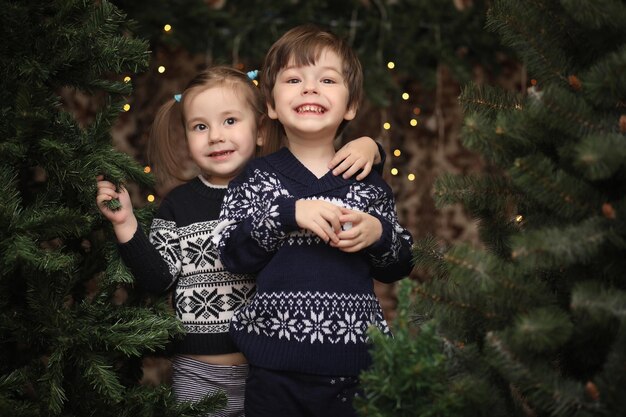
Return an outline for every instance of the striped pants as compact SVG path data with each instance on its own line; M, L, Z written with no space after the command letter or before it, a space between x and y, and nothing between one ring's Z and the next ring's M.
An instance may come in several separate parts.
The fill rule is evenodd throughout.
M173 391L178 401L196 401L206 395L223 391L227 396L227 407L215 413L210 417L244 417L244 400L245 384L248 373L248 364L234 366L216 365L206 363L184 356L177 355L173 358L172 387Z

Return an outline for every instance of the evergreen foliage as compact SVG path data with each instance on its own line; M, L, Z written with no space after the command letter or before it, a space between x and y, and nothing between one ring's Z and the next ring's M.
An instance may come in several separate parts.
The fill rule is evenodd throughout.
M416 287L415 309L422 317L410 326L397 326L395 343L373 335L375 366L364 377L366 394L362 415L391 416L551 416L555 417L626 416L626 256L626 24L626 3L617 0L589 1L496 0L491 3L487 23L525 62L534 84L522 94L504 93L492 87L469 85L459 97L465 108L464 145L483 154L504 175L464 176L442 176L434 187L438 204L461 203L479 220L481 244L478 248L463 243L442 251L432 237L415 245L416 266L429 272L429 279ZM377 384L384 381L394 386L392 402ZM418 355L406 352L409 346L437 346ZM420 408L418 397L432 400L432 408ZM404 354L402 367L391 361ZM428 372L413 371L426 362ZM453 394L458 407L449 406ZM459 380L471 382L459 389Z
M133 279L118 258L111 230L95 208L96 175L103 173L120 186L130 180L149 187L152 181L131 158L112 149L110 131L132 86L121 79L147 68L147 43L129 36L130 29L124 13L107 1L60 0L54 1L1 1L0 8L1 21L0 68L0 265L0 416L198 416L224 404L224 397L207 398L197 404L175 404L169 388L139 385L142 355L163 349L168 340L183 330L164 301L148 303L132 291ZM77 122L62 97L81 93L100 105L90 122ZM151 216L147 211L141 214L144 220Z
M320 0L266 1L251 0L221 1L191 0L112 0L138 22L139 32L151 42L152 49L181 47L192 53L206 55L207 62L233 65L242 64L249 68L259 68L266 52L276 39L292 27L306 23L319 24L346 38L358 54L365 71L365 89L369 100L377 106L388 106L393 103L389 95L397 96L404 83L419 81L421 88L434 89L436 82L436 70L439 65L449 68L457 80L464 83L471 79L473 66L482 64L494 73L498 70L501 57L497 54L504 51L493 34L483 31L486 0L473 0L471 5L459 11L452 0L408 0L380 1L344 0L340 1ZM392 72L387 69L389 60L397 64ZM173 25L171 32L163 32L165 23Z

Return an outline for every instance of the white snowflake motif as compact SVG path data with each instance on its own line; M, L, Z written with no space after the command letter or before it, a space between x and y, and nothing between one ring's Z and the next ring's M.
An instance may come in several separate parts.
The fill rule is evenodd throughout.
M256 311L253 309L248 309L242 310L233 318L234 325L237 330L244 330L249 333L255 332L258 336L260 333L260 329L258 325Z
M290 319L289 312L285 311L284 313L277 312L277 317L273 317L271 320L271 330L278 331L278 339L284 338L290 340L291 333L297 332L296 325L296 319Z
M324 320L324 314L322 310L318 315L312 311L310 317L311 315L311 320L305 319L303 321L304 326L303 332L306 334L310 334L311 340L310 338L311 344L318 340L320 343L324 343L324 335L328 335L332 334L332 330L330 328L332 320Z
M357 338L362 331L363 325L363 321L357 319L355 313L350 314L346 312L343 320L338 321L339 328L337 332L338 335L343 336L344 342L346 344L350 342L357 344Z
M171 259L177 259L177 254L180 250L180 244L178 238L178 236L173 234L168 231L163 232L159 231L151 233L151 239L152 243L156 248L159 252L164 253Z

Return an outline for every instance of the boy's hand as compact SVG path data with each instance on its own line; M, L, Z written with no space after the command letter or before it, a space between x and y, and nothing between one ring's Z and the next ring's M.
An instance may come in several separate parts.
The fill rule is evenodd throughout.
M104 180L104 176L97 176L97 188L96 203L98 208L105 218L111 222L119 242L123 243L131 239L137 228L137 221L133 212L131 200L128 191L124 188L118 191L113 183ZM118 199L122 207L116 211L109 209L104 203L113 199Z
M338 233L339 243L331 242L331 246L335 247L345 252L357 252L370 246L379 240L382 234L382 225L379 219L367 213L344 208L340 208L342 214L339 219L345 230Z
M347 179L354 175L357 171L362 170L356 178L358 180L364 179L371 171L373 164L380 162L380 156L376 142L369 137L362 137L349 142L338 151L330 162L328 168L333 170L333 175L338 175L343 173L343 178Z
M327 243L331 242L338 243L339 241L337 234L341 229L340 219L341 213L340 207L328 202L320 200L301 200L296 201L295 212L296 221L299 227L309 230L315 234Z

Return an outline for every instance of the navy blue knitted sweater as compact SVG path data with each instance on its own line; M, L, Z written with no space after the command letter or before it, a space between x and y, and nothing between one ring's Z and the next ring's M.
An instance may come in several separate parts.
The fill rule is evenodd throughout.
M220 223L216 229L221 258L226 268L234 273L257 273L257 294L250 303L236 312L231 322L231 333L235 342L252 365L266 368L323 375L357 375L370 364L367 330L372 324L387 334L389 330L374 292L372 277L384 282L392 282L407 276L411 268L411 236L397 221L392 191L376 171L362 181L333 176L330 172L318 180L286 147L275 153L252 161L241 175L230 183L220 216ZM295 202L299 199L322 199L340 206L369 213L381 221L383 232L379 241L359 253L346 253L328 245L311 232L299 229L295 220Z
M255 292L254 277L250 275L231 273L225 270L219 258L217 248L211 239L226 191L225 187L210 186L198 177L172 190L161 203L151 225L149 239L139 227L131 240L118 246L122 259L131 270L138 286L147 291L161 293L173 286L173 303L177 317L181 320L186 332L183 338L174 341L174 353L209 355L239 352L229 334L229 323L234 311L249 301Z

